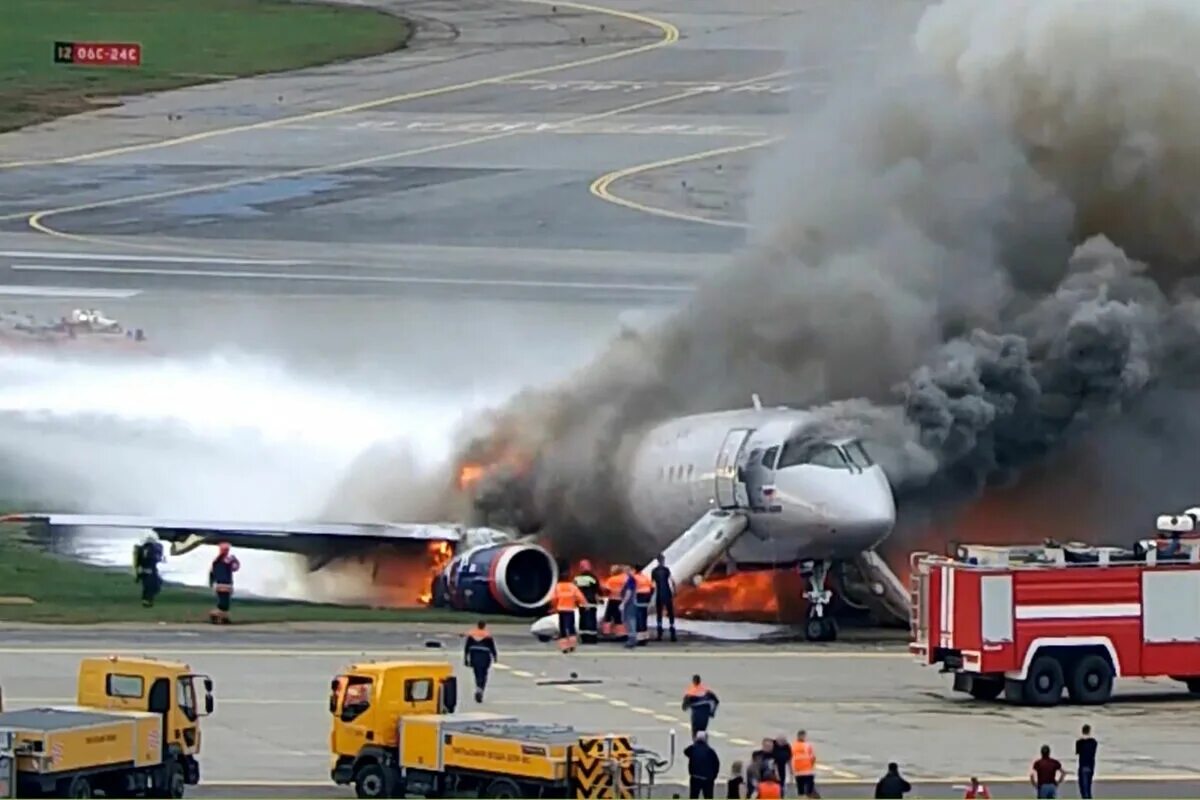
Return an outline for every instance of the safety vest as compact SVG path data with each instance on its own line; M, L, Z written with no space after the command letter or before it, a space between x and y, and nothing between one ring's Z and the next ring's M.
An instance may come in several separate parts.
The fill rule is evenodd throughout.
M635 572L636 592L639 595L648 595L652 593L654 588L653 583L650 577L641 572Z
M575 585L579 588L584 597L587 604L594 604L598 601L600 584L597 578L590 573L583 573L576 576L574 580Z
M572 581L561 581L556 584L554 596L554 609L559 612L575 610L578 605L586 604L586 600L579 589Z
M815 755L811 744L806 741L800 741L798 740L791 743L791 754L792 768L795 774L807 776L813 774L815 763Z
M779 782L772 779L768 780L764 779L758 783L758 797L765 799L769 798L774 799L782 798L782 788Z
M623 573L618 573L605 578L604 585L606 594L610 597L619 599L627 577Z
M687 698L691 698L691 702L687 705L689 710L707 709L711 715L714 708L714 704L710 695L710 691L707 686L702 683L698 685L693 684L689 686L685 693L685 703Z

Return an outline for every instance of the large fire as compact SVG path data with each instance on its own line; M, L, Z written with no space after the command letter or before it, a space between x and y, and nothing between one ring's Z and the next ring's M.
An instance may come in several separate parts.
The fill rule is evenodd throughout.
M798 571L781 569L744 572L709 577L699 586L687 584L678 588L676 608L680 616L695 617L718 617L729 620L785 622L798 621L804 619L804 604L801 599L806 586Z
M449 561L453 554L450 542L435 541L377 551L368 557L371 565L370 581L372 590L372 604L389 608L413 608L429 605L432 600L431 590L433 579Z

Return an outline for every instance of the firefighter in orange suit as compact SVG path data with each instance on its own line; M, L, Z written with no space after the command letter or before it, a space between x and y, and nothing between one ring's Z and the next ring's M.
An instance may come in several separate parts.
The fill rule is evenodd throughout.
M800 730L797 734L796 740L791 743L791 766L796 782L798 797L816 797L815 780L816 755L813 748L806 738L806 731Z
M624 634L621 628L620 598L625 579L624 568L620 565L613 565L610 569L610 573L604 582L604 611L601 623L601 633L607 636L616 636L623 638Z
M702 682L701 675L692 675L692 680L683 697L682 710L690 712L692 739L699 731L706 731L711 718L715 716L719 704L719 700L715 693Z
M233 588L233 577L240 567L240 562L230 551L230 544L222 541L219 545L219 551L218 555L211 564L209 576L209 585L213 588L216 598L216 608L210 612L210 621L214 624L229 624L230 620L229 613Z
M577 643L576 611L581 606L586 604L586 599L576 584L571 580L564 577L556 584L553 599L554 608L559 618L559 646L563 653L569 653L575 650Z
M654 592L654 585L650 576L640 571L634 573L636 585L636 610L637 642L640 647L647 644L649 638L648 627L648 615Z

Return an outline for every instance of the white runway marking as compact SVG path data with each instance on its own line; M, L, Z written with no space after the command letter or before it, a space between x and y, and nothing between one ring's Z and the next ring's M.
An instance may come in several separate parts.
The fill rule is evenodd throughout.
M48 297L80 297L118 299L128 299L141 294L141 290L108 289L94 288L16 285L0 285L0 295L9 296Z
M0 257L27 259L50 259L82 261L182 263L264 266L290 266L306 264L311 262L296 260L269 260L188 256L152 256L121 253L117 254L35 251L0 251Z

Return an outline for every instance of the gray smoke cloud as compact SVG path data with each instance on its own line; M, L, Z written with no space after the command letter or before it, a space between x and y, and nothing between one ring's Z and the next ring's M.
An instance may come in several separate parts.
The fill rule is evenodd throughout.
M531 471L492 477L480 490L492 519L520 513L543 522L565 552L630 555L632 523L621 503L620 465L644 428L670 415L744 407L752 391L775 403L819 407L825 429L864 436L894 483L906 523L922 522L993 485L1011 484L1027 468L1082 441L1089 458L1112 459L1113 469L1101 468L1143 513L1155 514L1168 495L1147 472L1162 462L1148 456L1198 396L1200 304L1190 286L1200 254L1200 86L1194 56L1200 49L1200 5L1179 0L1004 0L947 0L924 12L905 61L884 63L871 79L836 86L823 108L799 118L792 134L766 161L769 171L751 206L756 234L726 270L701 285L686 307L648 331L623 334L592 363L558 386L525 392L465 431L460 457L485 460L508 448L535 456ZM1179 429L1200 444L1195 423Z

